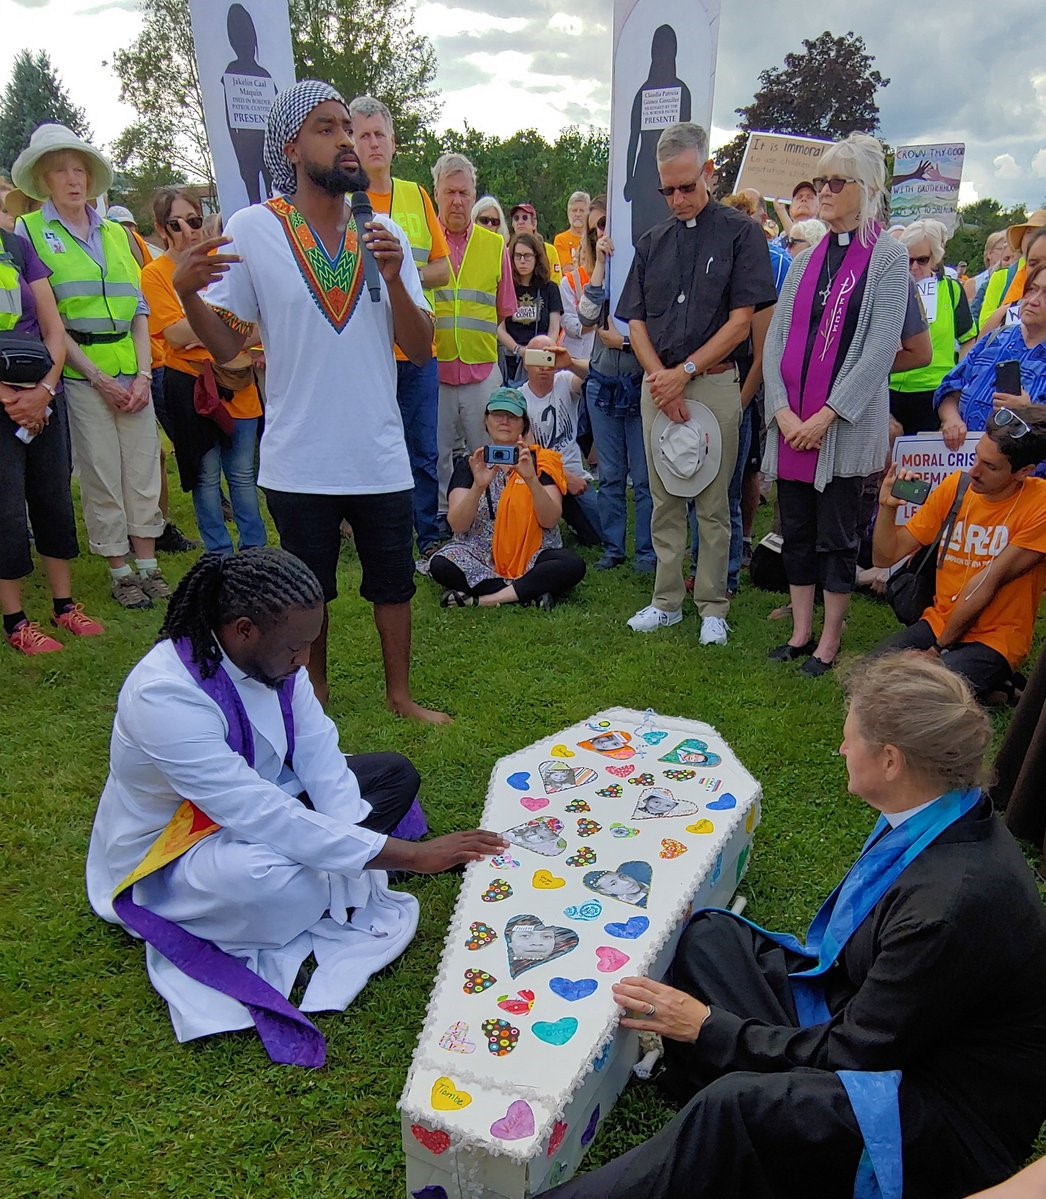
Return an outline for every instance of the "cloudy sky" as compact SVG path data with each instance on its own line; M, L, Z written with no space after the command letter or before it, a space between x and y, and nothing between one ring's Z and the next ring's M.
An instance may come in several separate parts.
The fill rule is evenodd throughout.
M864 37L880 71L892 81L879 100L883 135L893 143L966 141L963 201L987 195L1039 207L1046 196L1046 68L1041 51L1046 41L1046 7L1041 0L1014 0L991 4L962 0L946 5L912 5L909 0L876 0L864 7L847 0L821 0L816 6L786 5L776 0L723 0L712 143L731 135L735 108L751 101L760 69L781 64L784 54L828 28L837 35L852 29ZM499 136L530 126L552 136L568 123L605 126L609 119L612 0L529 0L524 4L500 0L417 1L416 25L434 43L440 66L437 84L443 95L441 125L459 127L464 122ZM85 107L100 142L112 140L133 115L118 103L116 81L102 63L115 47L133 40L139 25L136 0L0 0L0 27L7 56L22 48L47 50L75 101Z

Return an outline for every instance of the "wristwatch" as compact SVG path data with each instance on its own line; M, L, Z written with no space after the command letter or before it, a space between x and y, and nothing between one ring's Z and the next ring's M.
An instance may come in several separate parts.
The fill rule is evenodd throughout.
M690 360L685 360L682 364L683 369L688 378L692 378L696 376L697 372L696 364Z

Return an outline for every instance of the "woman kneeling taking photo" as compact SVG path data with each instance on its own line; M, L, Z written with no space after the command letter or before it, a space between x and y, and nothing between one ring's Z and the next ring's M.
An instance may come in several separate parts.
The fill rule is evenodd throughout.
M486 405L485 425L490 444L457 461L449 486L447 519L455 537L429 560L431 578L447 589L441 599L442 607L491 606L535 602L546 611L585 576L585 564L577 554L563 548L559 528L566 482L560 454L527 444L530 427L525 398L512 388L499 388ZM503 449L505 461L492 465L486 461L487 449Z

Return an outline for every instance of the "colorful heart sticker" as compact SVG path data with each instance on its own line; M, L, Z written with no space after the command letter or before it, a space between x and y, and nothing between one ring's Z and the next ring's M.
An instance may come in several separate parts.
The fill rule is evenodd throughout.
M607 772L622 779L627 778L635 772L635 765L617 765L607 766Z
M718 767L721 763L720 755L708 752L708 748L705 742L695 738L687 738L658 760L667 763L684 766Z
M502 870L516 869L520 866L520 862L511 856L511 852L506 850L503 854L494 856L491 860L490 864L493 869Z
M540 763L539 772L547 795L552 795L562 791L586 785L598 778L596 770L586 767L572 767L561 762L551 760Z
M710 801L706 804L707 810L720 811L730 810L736 807L737 803L736 797L732 794L727 792L721 795L717 800Z
M472 1054L477 1046L468 1037L468 1024L463 1021L456 1021L441 1037L438 1043L440 1048L446 1051L461 1054Z
M573 1017L564 1017L554 1022L535 1022L532 1028L533 1033L540 1041L553 1046L561 1046L570 1041L577 1031L578 1027L578 1020Z
M578 934L569 928L547 925L538 917L530 914L521 914L509 920L505 929L505 940L510 974L513 979L528 970L555 960L576 949L579 943Z
M746 816L745 823L746 832L751 833L753 832L759 817L759 806L756 802L749 810Z
M745 871L751 849L750 843L743 846L739 856L736 871L736 879L739 884Z
M589 837L594 835L601 831L602 827L599 823L594 820L583 818L577 821L577 833L579 837Z
M411 1192L413 1199L448 1199L447 1193L444 1187L437 1185L430 1185Z
M553 1156L560 1146L568 1129L568 1124L562 1121L556 1121L553 1126L546 1154L549 1157Z
M566 859L566 865L574 867L586 867L596 864L597 860L597 856L595 850L588 846L581 846L575 853Z
M722 874L723 860L723 851L721 850L717 855L710 880L712 887L717 884Z
M611 835L620 839L628 839L639 835L639 829L619 823L615 823L610 826Z
M481 901L489 903L499 902L510 897L514 892L506 880L502 879L495 879L490 882L485 890L481 895Z
M591 811L590 805L585 801L581 799L575 799L566 805L565 811L568 813L581 813Z
M604 720L602 721L592 721L586 722L586 727L595 732L600 733L611 728L611 725L609 721Z
M697 773L693 770L679 769L677 770L667 770L663 772L665 778L672 781L687 781L694 778Z
M640 795L631 818L639 820L675 818L695 815L699 810L699 806L687 800L677 800L672 791L665 787L651 787Z
M608 1041L593 1062L593 1068L596 1073L601 1072L609 1058L613 1043L613 1041Z
M496 978L485 971L474 969L469 969L464 972L464 981L463 990L466 995L477 995L487 990L497 982Z
M508 785L519 791L525 791L529 788L530 772L517 772L510 775L506 780Z
M677 840L670 838L664 838L661 842L660 858L670 860L680 857L687 852L687 846Z
M503 1057L511 1053L518 1043L520 1033L518 1028L514 1027L507 1021L500 1019L486 1019L480 1027L487 1038L488 1051L494 1056Z
M601 896L615 899L625 903L640 907L646 907L651 883L652 871L649 863L640 860L623 862L616 870L603 870L590 872L583 877L584 885Z
M556 857L567 849L567 842L559 836L563 828L563 822L556 817L540 817L514 827L503 833L504 838L513 844L545 857Z
M642 734L643 740L648 744L652 746L658 746L669 734L664 731L650 731Z
M495 930L485 923L477 921L471 923L469 927L470 936L465 945L466 949L473 951L481 949L497 940L497 934Z
M599 753L603 755L622 760L628 760L635 756L635 751L630 745L632 734L622 730L609 730L599 732L588 740L578 743L579 748Z
M699 835L710 834L714 832L715 827L712 821L706 819L702 819L693 824L686 826L686 832Z
M592 900L578 906L572 905L564 909L564 915L569 918L581 921L591 921L597 919L602 913L602 906L598 901Z
M606 946L596 948L597 965L596 969L603 973L610 973L618 971L630 961L630 956L615 948Z
M626 922L611 922L604 925L604 929L609 935L621 939L633 940L639 938L648 930L650 922L648 918L644 916L630 917Z
M529 1015L533 1007L535 999L535 992L528 990L518 990L516 999L511 999L506 995L499 997L497 1001L498 1008L512 1015Z
M418 1124L411 1124L411 1132L416 1141L434 1155L440 1155L449 1149L451 1142L450 1136L445 1131L428 1129Z
M471 1104L472 1100L471 1094L465 1091L459 1091L449 1077L441 1076L433 1084L430 1097L431 1106L437 1111L456 1111L461 1110Z
M554 745L550 752L550 756L555 758L570 759L577 755L565 745L561 744Z
M597 1104L592 1113L587 1125L580 1138L580 1143L582 1147L587 1146L595 1137L600 1116L600 1106Z
M652 786L655 781L654 775L648 772L644 772L629 779L629 785L648 786Z
M597 990L598 984L596 980L588 978L576 980L572 980L562 977L553 977L548 984L551 991L561 998L570 1002L578 1001L588 997Z
M597 790L596 795L603 798L620 798L623 794L623 788L617 784L612 784L605 788Z
M532 884L535 889L544 890L558 889L565 886L566 880L554 875L546 869L540 869L534 873L532 880Z
M547 798L539 797L528 797L520 798L520 805L530 811L538 811L548 807L550 802Z
M510 1104L505 1115L492 1123L489 1130L492 1136L504 1140L520 1140L534 1135L536 1128L533 1110L525 1100L516 1100Z

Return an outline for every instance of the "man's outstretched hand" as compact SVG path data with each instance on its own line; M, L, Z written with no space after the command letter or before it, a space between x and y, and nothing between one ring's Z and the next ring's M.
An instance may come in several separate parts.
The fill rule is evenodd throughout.
M410 871L421 874L437 874L471 862L502 853L509 845L502 835L481 830L471 830L446 835L423 842L411 842L390 837L379 854L368 863L369 868Z

